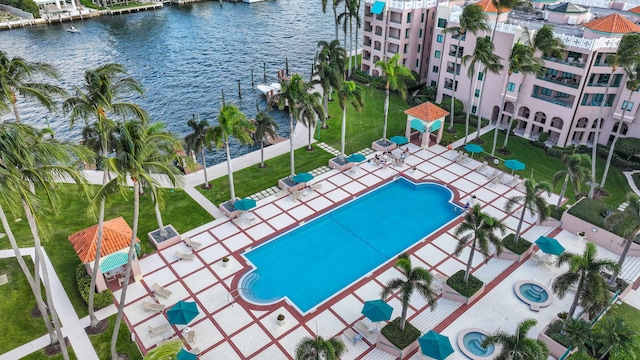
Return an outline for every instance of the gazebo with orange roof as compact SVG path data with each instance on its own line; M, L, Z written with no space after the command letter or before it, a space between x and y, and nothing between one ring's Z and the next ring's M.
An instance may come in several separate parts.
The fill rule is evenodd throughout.
M103 229L103 236L99 263L98 276L96 280L96 287L99 292L107 289L107 282L115 279L119 275L123 273L124 268L128 262L128 255L129 247L132 235L132 230L123 217L118 217L104 222ZM91 274L95 258L98 238L98 224L77 232L68 237L81 261L85 266L89 274ZM137 256L135 254L132 263L132 272L136 282L142 278ZM138 244L140 240L136 238Z
M426 102L404 111L407 116L407 122L405 136L410 140L412 135L417 135L421 140L421 147L428 148L431 136L431 133L437 131L435 143L437 144L441 142L444 126L444 119L449 113L449 112L430 102Z

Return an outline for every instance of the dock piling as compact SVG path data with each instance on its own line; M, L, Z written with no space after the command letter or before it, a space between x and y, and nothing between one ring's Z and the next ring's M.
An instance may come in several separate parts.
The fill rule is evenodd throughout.
M289 76L289 69L288 62L288 58L285 58L285 62L286 76Z
M264 62L263 65L263 73L264 81L266 84L267 79L266 81L266 62Z
M242 99L241 89L241 85L240 80L237 80L238 87L238 91L239 99Z
M251 87L254 88L254 72L252 68L251 71Z

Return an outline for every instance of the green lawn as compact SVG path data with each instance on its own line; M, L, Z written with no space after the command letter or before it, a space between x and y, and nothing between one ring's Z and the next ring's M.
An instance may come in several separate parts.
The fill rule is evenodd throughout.
M618 317L624 319L625 323L627 324L635 331L639 334L637 337L640 342L640 310L637 309L625 303L617 305L613 305L611 309L604 315L605 318L610 317Z
M111 360L110 352L111 338L113 331L116 315L114 315L108 318L109 326L103 333L89 336L92 343L98 355L101 360ZM122 321L118 335L117 350L120 353L124 353L128 354L130 360L139 360L143 358L136 344L131 341L131 334L125 322Z
M62 360L63 358L62 354L58 354L53 356L47 356L42 349L37 351L23 358L23 360ZM68 350L70 359L74 360L78 359L73 350L71 346L68 346Z

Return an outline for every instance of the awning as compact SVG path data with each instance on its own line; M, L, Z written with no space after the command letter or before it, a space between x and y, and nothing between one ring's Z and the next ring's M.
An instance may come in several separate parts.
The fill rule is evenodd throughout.
M440 129L442 122L443 121L437 120L435 121L430 123L430 132L433 132L439 129Z
M101 262L100 267L101 272L104 273L108 272L121 266L127 264L128 260L128 253L121 252L117 252L108 256L105 260Z
M416 119L412 119L410 125L411 123L411 128L412 128L421 132L425 132L427 130L423 121Z
M427 128L429 132L434 132L439 129L442 125L442 121L438 120L430 122L423 121L418 119L413 119L410 123L411 128L423 133L427 131Z
M373 14L380 15L384 9L385 5L385 2L383 1L375 1L375 2L371 9L371 13Z

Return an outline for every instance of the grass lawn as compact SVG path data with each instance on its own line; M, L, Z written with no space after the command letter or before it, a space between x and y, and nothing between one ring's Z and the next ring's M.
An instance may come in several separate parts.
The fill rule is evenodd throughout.
M103 333L89 336L90 340L94 347L98 355L101 360L111 360L110 352L111 338L113 331L116 315L113 315L108 318L109 326ZM122 321L118 335L117 350L120 353L124 353L128 354L130 360L139 360L143 358L136 344L131 341L131 334L125 322Z
M62 360L63 358L62 354L58 354L54 356L47 356L44 352L43 350L39 350L21 359L26 360ZM68 350L70 359L73 360L78 359L73 350L71 346L68 346Z
M625 303L613 306L604 316L605 318L612 317L614 318L617 317L624 319L625 323L629 325L630 328L638 333L637 339L640 341L640 310L637 309Z

